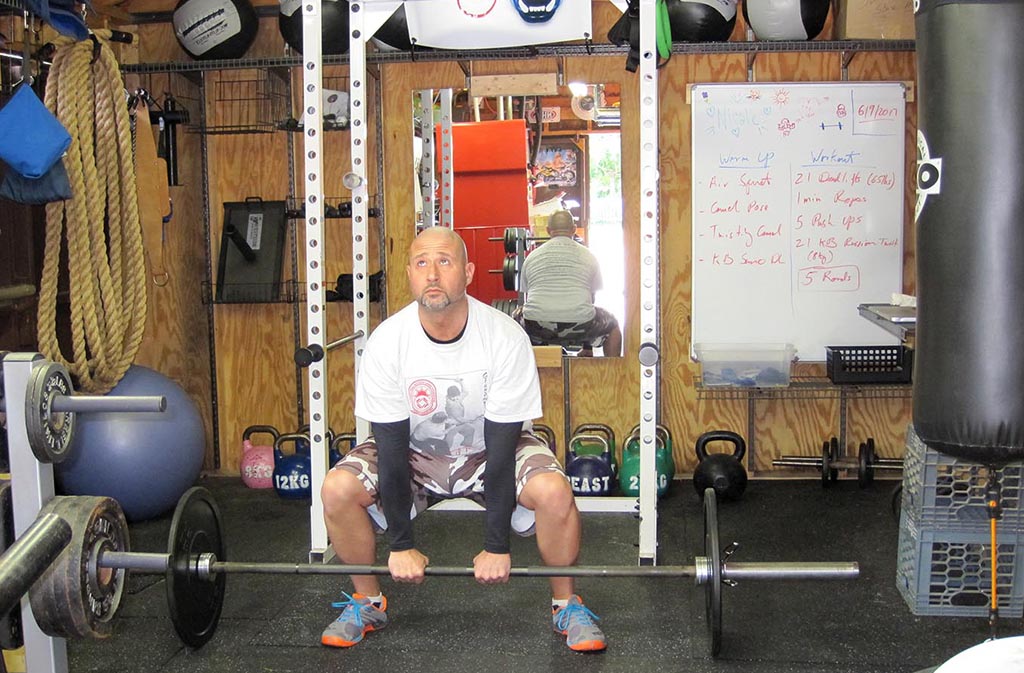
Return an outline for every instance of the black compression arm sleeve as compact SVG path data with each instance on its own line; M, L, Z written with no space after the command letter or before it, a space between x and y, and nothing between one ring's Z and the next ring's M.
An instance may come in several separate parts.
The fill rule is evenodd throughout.
M486 450L486 463L484 477L486 516L485 551L498 554L509 554L509 535L511 524L511 516L516 504L515 458L522 427L522 422L508 423L499 423L484 419L484 435Z
M378 477L378 491L383 512L387 521L387 529L392 552L413 549L414 543L410 515L412 500L409 460L409 449L410 426L409 419L390 423L371 423L372 430L377 447Z

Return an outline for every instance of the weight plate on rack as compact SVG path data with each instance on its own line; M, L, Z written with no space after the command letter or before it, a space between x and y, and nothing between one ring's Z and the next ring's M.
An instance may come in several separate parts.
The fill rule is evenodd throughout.
M26 397L25 409L28 438L32 452L41 463L60 463L65 459L73 436L75 417L73 413L59 413L52 410L52 400L56 395L72 396L73 388L69 373L60 363L52 362L33 368Z
M861 488L865 488L873 482L874 467L875 461L874 441L873 438L868 438L867 442L861 444L859 448L858 457L858 483Z
M504 252L508 255L513 255L517 252L516 248L517 232L517 228L506 228L504 233L503 240Z
M195 649L202 647L216 632L223 604L226 578L225 573L216 573L207 578L200 577L197 564L200 554L213 553L218 561L226 560L219 509L210 492L203 487L193 487L182 496L173 515L168 541L169 561L166 573L167 597L170 616L179 637L186 645Z
M72 530L72 540L29 591L32 613L41 630L51 636L65 638L105 638L111 634L113 617L119 607L127 577L127 570L99 568L96 564L101 551L130 552L128 525L120 506L111 498L95 496L56 496L40 510L40 514L53 513L66 521Z
M507 291L516 291L518 282L516 264L516 258L513 256L507 256L503 262L502 269L503 288Z
M721 650L722 636L721 552L718 528L716 495L713 488L707 488L704 493L703 509L704 513L704 548L703 553L710 566L710 577L706 583L705 592L706 621L708 630L710 653L715 658Z

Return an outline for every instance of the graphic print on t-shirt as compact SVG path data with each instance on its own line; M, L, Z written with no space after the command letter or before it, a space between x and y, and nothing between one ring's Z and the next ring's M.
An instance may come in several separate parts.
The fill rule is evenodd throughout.
M477 453L484 450L483 426L487 391L487 370L469 371L456 376L418 377L407 383L407 394L410 411L410 445L413 450L429 455L456 457Z

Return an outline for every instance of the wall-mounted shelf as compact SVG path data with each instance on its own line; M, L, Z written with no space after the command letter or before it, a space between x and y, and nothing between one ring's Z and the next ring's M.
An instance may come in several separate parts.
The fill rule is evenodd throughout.
M767 399L838 399L844 395L849 397L862 399L869 398L910 398L912 388L907 384L834 384L826 377L793 377L789 386L765 387L721 386L705 386L698 376L694 378L694 385L700 400L744 400L748 398Z
M599 44L571 44L483 50L426 50L411 52L377 52L367 54L367 63L505 60L518 60L542 57L626 55L629 48L603 43ZM849 54L860 52L915 51L915 40L814 40L810 41L750 41L691 43L674 43L672 54L744 54L798 52L828 52ZM193 72L250 68L288 68L301 66L302 60L298 55L289 57L127 64L122 66L123 73ZM348 65L348 55L325 55L322 59L324 65Z
M829 379L822 377L792 377L789 386L772 387L704 386L700 378L695 376L694 385L699 400L728 400L745 401L747 405L747 470L753 473L755 469L756 406L759 401L797 399L838 399L840 404L838 442L839 452L837 458L846 458L848 401L852 399L909 399L912 395L911 384L833 384Z

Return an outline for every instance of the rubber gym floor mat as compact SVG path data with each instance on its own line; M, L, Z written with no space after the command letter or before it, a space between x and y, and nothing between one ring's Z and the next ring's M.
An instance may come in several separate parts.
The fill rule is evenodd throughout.
M228 575L223 613L215 636L203 649L192 651L180 644L168 619L163 579L157 575L132 575L111 639L68 642L70 671L157 673L359 671L363 673L482 671L490 673L554 670L564 673L621 672L810 673L910 673L935 665L988 637L987 622L977 618L914 617L895 587L898 524L889 510L893 482L883 481L861 491L854 482L841 482L825 491L818 481L752 481L741 502L718 505L721 543L740 542L733 561L858 561L862 576L847 582L746 582L723 589L723 648L717 660L708 656L703 589L687 578L579 578L576 590L600 617L609 647L603 654L573 654L551 627L546 579L517 577L503 587L480 587L469 577L430 577L419 587L382 581L389 600L390 624L347 651L321 647L318 635L337 612L329 605L352 587L344 576ZM308 555L308 503L280 500L272 490L249 490L237 478L207 478L201 483L211 490L221 509L228 557L236 561L305 563ZM435 565L470 566L483 541L483 517L480 513L427 511L415 524L416 542ZM701 504L689 482L676 482L659 505L659 565L692 564L704 544ZM636 565L638 525L634 515L584 514L581 565ZM132 551L166 551L169 517L130 525ZM540 565L534 539L512 536L513 565ZM1000 622L1007 636L1020 620Z

